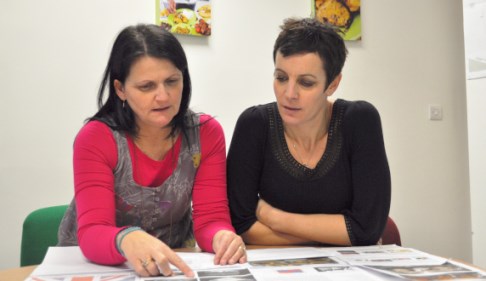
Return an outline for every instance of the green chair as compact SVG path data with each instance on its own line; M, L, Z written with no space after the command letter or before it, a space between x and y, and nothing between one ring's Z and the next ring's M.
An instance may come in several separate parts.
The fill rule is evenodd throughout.
M36 265L41 263L47 251L48 247L56 245L58 241L57 234L60 223L68 206L69 205L62 205L58 206L54 206L38 209L30 213L25 219L23 223L21 245L20 266Z

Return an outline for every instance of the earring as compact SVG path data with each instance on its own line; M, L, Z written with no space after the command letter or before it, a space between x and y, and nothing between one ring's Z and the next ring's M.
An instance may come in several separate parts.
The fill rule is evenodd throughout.
M122 108L125 109L125 104L126 100L123 100L122 103Z

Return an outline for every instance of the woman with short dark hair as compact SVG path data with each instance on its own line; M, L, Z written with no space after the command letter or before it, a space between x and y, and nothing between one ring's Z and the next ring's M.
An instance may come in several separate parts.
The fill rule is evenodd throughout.
M391 183L380 118L377 110L368 102L331 99L342 78L341 72L347 55L347 51L343 40L333 27L321 23L314 19L286 19L275 43L273 54L275 67L274 74L274 90L276 102L250 107L241 114L235 127L228 155L228 194L233 225L246 243L269 245L311 244L336 245L371 245L377 243L385 227L390 206Z

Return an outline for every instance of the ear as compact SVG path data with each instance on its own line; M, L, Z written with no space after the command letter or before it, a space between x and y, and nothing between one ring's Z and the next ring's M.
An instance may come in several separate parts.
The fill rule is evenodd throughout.
M114 82L114 88L118 97L123 101L125 101L127 99L125 93L124 94L124 89L123 85L120 81L115 79Z
M342 77L342 73L341 73L335 77L335 78L330 84L327 88L324 93L328 96L330 96L334 94L334 93L337 89L340 83Z

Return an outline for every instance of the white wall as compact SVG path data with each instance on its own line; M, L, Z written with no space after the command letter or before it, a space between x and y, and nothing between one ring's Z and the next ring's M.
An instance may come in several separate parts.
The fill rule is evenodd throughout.
M451 0L445 5L443 0L362 0L363 41L347 43L350 53L341 87L335 95L339 98L368 100L376 105L382 116L386 143L392 174L393 190L391 214L400 228L404 245L441 255L471 261L472 256L467 147L466 106L462 20L462 4L460 0ZM32 1L1 0L0 5L0 82L2 86L0 96L0 212L1 216L0 269L18 266L22 221L29 212L43 206L68 203L73 193L71 164L72 142L84 119L96 111L96 90L114 37L119 30L128 24L154 21L154 1L118 0L58 0ZM194 88L192 108L216 115L223 126L229 143L237 116L248 106L272 101L272 46L283 18L290 16L309 16L311 1L295 0L213 0L213 35L209 38L179 37L188 55ZM428 121L426 112L428 104L441 104L444 110L444 120Z
M470 173L471 204L472 216L472 228L473 234L472 238L473 244L473 259L475 264L481 264L485 269L486 261L486 222L485 218L486 208L485 202L486 196L486 176L483 169L486 165L486 136L485 132L486 124L486 111L484 110L486 106L486 78L474 80L467 80L468 127L469 131L469 151L470 157L469 161Z
M471 199L473 258L474 263L483 265L483 269L486 264L486 221L483 216L486 212L486 206L483 201L486 197L486 176L483 169L486 165L486 134L483 132L486 127L486 112L484 109L486 105L486 69L479 68L480 71L470 69L466 69L467 78L475 78L475 80L467 80L467 106L468 132L469 140L468 144L469 150L470 188ZM464 39L466 66L468 61L473 60L484 61L486 58L486 0L463 0L464 14Z

